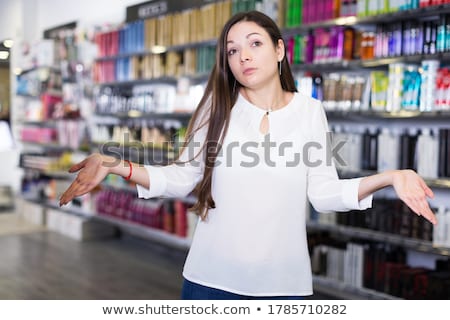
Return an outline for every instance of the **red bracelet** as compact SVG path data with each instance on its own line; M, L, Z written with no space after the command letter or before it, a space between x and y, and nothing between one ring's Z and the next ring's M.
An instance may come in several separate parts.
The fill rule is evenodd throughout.
M124 162L127 162L130 168L129 175L126 177L123 178L126 180L130 180L131 178L133 169L132 164L129 160L124 160Z

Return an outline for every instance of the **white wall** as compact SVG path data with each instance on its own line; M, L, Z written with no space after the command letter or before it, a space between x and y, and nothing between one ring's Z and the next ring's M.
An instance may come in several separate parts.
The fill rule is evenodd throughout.
M9 38L17 38L24 39L29 41L38 40L42 35L43 30L71 22L76 21L82 26L103 25L110 23L116 24L124 21L126 14L126 7L140 3L145 2L145 0L79 0L75 1L47 0L0 0L0 41Z
M110 23L117 24L125 21L126 13L126 7L145 2L145 0L79 0L75 1L47 0L38 0L39 4L37 13L38 17L37 26L38 30L42 31L56 26L65 24L70 22L77 21L80 27L96 25L102 25Z
M21 5L21 1L15 0L0 0L0 41L9 38L14 38L18 36L18 29L21 25L20 11Z

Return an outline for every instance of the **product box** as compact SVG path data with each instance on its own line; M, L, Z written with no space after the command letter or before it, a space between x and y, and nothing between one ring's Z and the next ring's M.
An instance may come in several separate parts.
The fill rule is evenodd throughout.
M25 200L18 202L19 211L17 212L21 212L21 214L24 220L33 224L37 225L44 226L46 222L46 211L44 207L42 205L38 204Z
M97 239L111 237L115 235L115 227L95 220L91 218L68 213L57 209L49 209L47 212L47 221L46 225L49 230L57 232L75 240L80 241L92 240Z

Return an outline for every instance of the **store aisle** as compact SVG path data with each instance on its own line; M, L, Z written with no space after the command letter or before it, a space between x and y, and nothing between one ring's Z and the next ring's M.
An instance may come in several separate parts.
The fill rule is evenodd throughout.
M161 299L178 299L182 281L181 274L185 253L176 250L172 250L138 239L126 236L112 239L80 243L53 232L39 231L10 235L0 235L0 251L2 255L0 262L0 299Z

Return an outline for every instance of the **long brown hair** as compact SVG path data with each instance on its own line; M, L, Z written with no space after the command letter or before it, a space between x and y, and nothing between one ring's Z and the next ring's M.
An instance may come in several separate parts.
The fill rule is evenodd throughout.
M185 146L189 143L196 131L206 125L208 126L205 142L201 148L205 153L204 157L205 167L202 180L198 183L195 189L195 193L197 197L197 203L193 206L192 210L205 219L209 209L215 208L215 204L211 194L212 174L216 159L229 126L231 110L238 97L239 90L241 86L232 73L228 64L227 51L227 39L228 33L232 26L241 21L248 21L256 23L267 31L275 47L277 46L278 42L282 37L280 30L272 19L266 15L258 11L251 11L238 13L229 19L229 21L225 24L219 37L216 49L216 61L208 80L204 94L191 119L188 128ZM281 64L281 71L280 80L283 91L296 92L297 90L287 58L285 49L285 54ZM200 119L206 114L207 121L199 125Z

